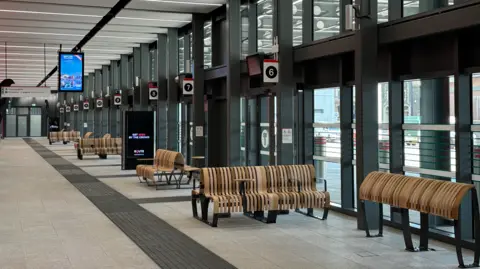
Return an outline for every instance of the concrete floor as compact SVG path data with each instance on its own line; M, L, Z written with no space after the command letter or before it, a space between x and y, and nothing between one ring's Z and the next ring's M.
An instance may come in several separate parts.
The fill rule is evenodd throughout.
M153 262L91 203L26 144L21 139L8 139L0 142L0 217L0 269L5 268L158 268ZM229 262L239 268L300 268L340 269L355 268L457 268L456 254L452 246L431 240L430 244L438 251L419 253L405 253L402 235L399 231L387 228L383 238L366 239L362 231L356 230L356 219L332 212L327 221L319 221L294 213L278 217L277 224L267 225L247 218L240 214L233 214L231 219L220 219L219 228L212 228L192 218L190 202L142 203L143 207ZM119 156L111 156L106 160L101 160L94 156L86 158L82 161L77 160L72 145L56 144L49 146L46 139L38 139L42 144L113 188L131 199L158 197L185 196L191 192L187 189L179 190L173 189L155 190L140 183L136 177L130 175L135 171L121 171ZM471 251L465 251L465 255L472 256ZM104 179L100 176L113 176Z

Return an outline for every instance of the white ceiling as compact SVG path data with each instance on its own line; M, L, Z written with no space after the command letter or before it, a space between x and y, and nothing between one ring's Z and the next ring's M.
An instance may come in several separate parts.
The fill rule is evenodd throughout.
M12 78L17 85L28 86L34 86L57 65L57 53L61 43L63 50L70 51L119 0L8 0L0 2L0 80L5 78L5 72L9 71L7 77ZM226 0L132 0L128 6L123 10L89 42L83 49L85 53L85 73L92 72L104 65L109 64L111 60L118 60L121 54L128 54L142 43L151 43L155 41L158 33L166 33L168 28L179 28L189 23L192 18L192 13L207 13L224 4ZM58 76L54 75L47 82L47 86L56 86Z

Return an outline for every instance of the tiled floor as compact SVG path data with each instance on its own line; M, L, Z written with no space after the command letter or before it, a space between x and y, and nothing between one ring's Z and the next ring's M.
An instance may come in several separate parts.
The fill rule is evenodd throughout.
M155 268L154 263L67 181L62 177L21 140L5 140L0 145L0 230L0 268L86 268ZM259 268L331 268L335 269L362 268L458 268L453 246L431 241L431 246L438 250L434 252L414 253L405 252L401 232L387 228L383 238L367 239L362 231L357 230L355 219L331 212L327 221L319 221L293 213L278 218L277 224L266 225L235 213L230 219L221 219L218 228L212 228L192 218L190 202L147 203L142 206L237 267L250 269ZM76 159L71 145L56 144L51 146L42 138L41 143L76 165L81 166L84 171L96 176L102 175L131 174L133 171L121 171L119 166L90 167L99 164L119 164L119 157L110 157L105 161L92 156L82 161ZM156 190L147 187L133 177L99 179L131 199L189 195L189 190ZM32 267L38 261L45 266ZM465 255L471 258L472 253L466 250Z
M13 269L30 268L159 268L138 247L64 178L52 167L45 162L38 154L21 139L6 139L0 143L0 267Z

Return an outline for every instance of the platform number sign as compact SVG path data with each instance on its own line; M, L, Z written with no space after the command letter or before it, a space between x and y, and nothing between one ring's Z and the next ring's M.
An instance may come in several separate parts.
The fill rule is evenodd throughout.
M122 99L120 94L116 94L114 97L114 105L121 105L122 103Z
M149 88L149 100L158 100L158 88Z
M66 113L70 113L71 112L71 108L69 105L65 107L65 109Z
M279 77L278 60L266 59L264 60L263 75L263 81L266 83L278 83L279 81Z
M59 110L59 111L62 115L64 112L64 107L60 107Z
M183 83L183 95L193 95L194 93L194 86L193 79L191 78L184 78Z
M100 98L96 100L96 107L98 108L102 108L103 106L103 99Z
M78 104L74 104L73 107L73 111L79 111L79 105Z
M83 110L89 110L89 102L87 101L86 100L83 104Z

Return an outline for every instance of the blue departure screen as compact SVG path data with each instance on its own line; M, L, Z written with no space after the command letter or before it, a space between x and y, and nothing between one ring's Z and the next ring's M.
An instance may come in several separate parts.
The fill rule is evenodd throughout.
M84 61L84 53L78 53L76 54L72 53L59 53L59 91L79 92L83 92L83 83Z

